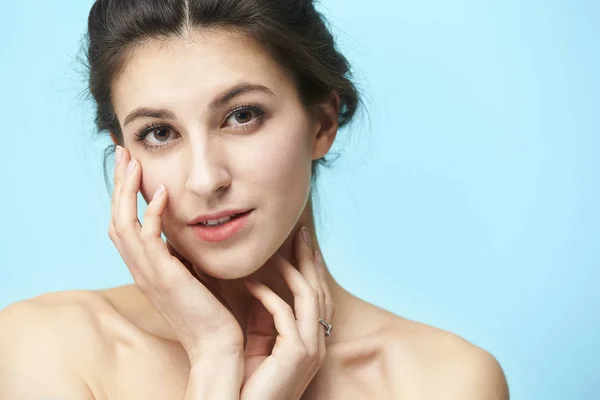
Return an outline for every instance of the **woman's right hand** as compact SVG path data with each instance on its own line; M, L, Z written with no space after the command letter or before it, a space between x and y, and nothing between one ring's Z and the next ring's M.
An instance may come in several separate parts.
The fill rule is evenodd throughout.
M109 235L126 264L137 286L149 301L173 328L187 353L193 368L202 356L203 360L213 358L222 360L228 358L235 364L239 361L239 375L243 374L244 352L243 333L238 322L225 306L215 297L211 291L192 275L190 265L184 265L182 257L178 254L171 254L174 250L170 245L168 248L161 236L161 216L167 204L167 193L159 189L145 211L143 227L137 217L137 194L139 190L142 176L141 165L137 160L130 160L130 155L127 150L119 146L117 150L112 203L112 215L109 230Z

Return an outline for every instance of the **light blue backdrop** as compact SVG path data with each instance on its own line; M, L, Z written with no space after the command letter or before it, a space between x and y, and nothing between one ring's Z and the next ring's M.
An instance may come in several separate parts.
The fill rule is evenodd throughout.
M600 95L600 1L535 0L469 1L325 0L321 9L331 18L342 48L355 66L357 80L365 93L369 116L341 135L340 148L344 152L334 169L323 174L321 184L321 236L331 271L349 290L400 315L451 330L494 353L506 371L513 399L600 399L600 369L598 269L600 265L599 117ZM100 288L133 282L107 234L110 200L103 183L101 151L109 141L94 137L91 109L80 94L86 82L76 57L91 1L69 1L1 1L0 52L2 155L0 162L2 226L0 242L0 306L44 292L75 288Z

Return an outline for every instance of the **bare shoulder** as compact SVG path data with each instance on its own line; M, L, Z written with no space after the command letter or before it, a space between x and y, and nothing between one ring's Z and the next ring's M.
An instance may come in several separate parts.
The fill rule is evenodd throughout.
M391 380L397 394L408 398L447 399L473 400L477 399L498 400L507 400L509 396L507 382L500 364L492 354L455 334L418 322L394 316L384 334L387 350L387 362L394 376Z
M98 321L98 311L108 306L98 293L87 291L66 291L46 294L12 304L0 311L0 377L0 398L44 398L48 397L79 398L92 398L86 383L86 373L91 360L103 351L104 339Z

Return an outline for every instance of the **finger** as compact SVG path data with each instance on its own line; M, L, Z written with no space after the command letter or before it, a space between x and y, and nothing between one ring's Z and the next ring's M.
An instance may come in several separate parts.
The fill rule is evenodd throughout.
M182 258L174 257L169 250L170 244L166 245L161 236L162 228L162 223L161 218L168 201L168 194L164 186L160 185L155 192L144 213L144 223L140 230L139 239L145 255L154 273L160 275L155 277L158 281L162 278L161 274L163 269L171 267L175 258L180 261L185 260L179 253L175 253Z
M319 300L316 290L309 284L301 273L284 259L276 253L275 260L279 273L284 281L288 286L294 296L294 304L295 314L300 335L306 347L312 354L319 350L319 337L321 326L318 322L319 316Z
M248 315L246 344L245 353L246 357L261 356L266 356L270 355L273 348L277 333L273 318L271 314L258 299L252 299Z
M186 268L196 279L200 280L200 279L194 268L192 263L179 253L179 251L175 249L171 243L167 240L166 242L166 246L168 251L171 255L179 260Z
M331 323L334 317L335 311L335 306L331 292L328 285L326 268L324 260L322 254L318 249L314 253L314 257L316 268L317 274L323 291L323 295L324 313L322 317L324 319L328 322Z
M117 184L119 179L118 174L123 157L123 149L120 145L116 145L115 150L115 163L113 177L113 186L111 202L111 208L114 209L116 208L116 190ZM112 224L112 219L111 222Z
M111 207L113 214L111 220L113 224L116 219L114 212L118 207L119 198L121 183L125 174L126 169L130 159L130 155L126 148L119 146L117 147L121 153L121 159L115 167L114 176L114 184L112 196Z
M137 216L137 195L141 181L141 165L136 159L131 158L126 169L125 174L121 183L119 192L117 195L119 199L117 204L115 226L116 230L125 234L128 239L138 238L141 226Z
M186 268L195 279L199 281L217 298L221 301L226 308L231 311L231 307L225 299L221 296L217 287L218 286L217 279L201 273L198 273L194 267L194 264L188 260L167 240L166 243L167 251L174 257L180 261L182 265Z
M279 335L287 341L290 340L298 344L303 344L296 326L294 314L290 306L268 287L261 283L251 279L245 279L246 285L250 294L262 303L267 310L273 317L275 327Z
M154 274L155 281L159 281L167 286L176 284L172 279L186 279L190 281L191 275L186 273L182 274L185 270L174 265L176 258L172 256L161 236L162 228L161 218L168 201L168 195L164 186L161 184L154 194L145 211L144 216L144 225L140 228L139 239L145 255L148 260Z
M139 240L139 233L141 226L137 217L137 187L139 183L141 171L137 161L132 164L136 167L129 176L125 175L119 183L118 193L114 195L118 197L116 207L113 211L113 230L115 238L114 241L129 269L137 283L145 282L152 275L148 275L147 266L147 261ZM124 155L125 158L121 162L128 158ZM144 268L143 272L139 268Z
M168 196L164 186L160 185L155 192L145 211L143 220L144 224L140 231L140 240L143 242L148 242L158 238L162 241L161 233L162 231L162 227L161 218L167 203Z
M166 244L167 248L170 254L172 255L184 264L192 264L176 249L175 249L171 242L167 239Z
M310 236L306 227L302 227L303 231L300 235L305 240L295 240L297 258L299 262L299 270L317 293L318 299L318 317L312 321L313 326L316 331L315 335L317 351L319 362L323 362L326 352L324 327L319 323L318 319L322 318L329 322L326 317L326 311L323 287L321 283L321 279L318 274L313 252L310 243ZM306 324L312 323L307 319Z
M166 243L166 248L170 255L179 260L182 265L186 268L194 279L201 282L204 287L216 298L232 313L234 313L230 305L220 293L218 287L218 280L206 274L199 272L194 268L194 264L188 260L167 240Z
M333 305L331 299L331 294L327 282L324 262L321 254L319 250L315 250L313 257L315 261L317 274L319 278L323 292L323 296L320 300L324 311L321 317L328 323L332 325L333 315ZM326 342L325 327L320 324L318 326L322 329L319 336L318 347L319 345L319 360L321 363L325 360L326 354Z
M310 242L311 242L310 235L306 227L302 227L297 235L295 239L295 252L298 263L298 269L312 288L316 291L319 298L319 310L318 308L319 317L322 317L324 310L321 299L323 295L321 286L314 264L313 253Z

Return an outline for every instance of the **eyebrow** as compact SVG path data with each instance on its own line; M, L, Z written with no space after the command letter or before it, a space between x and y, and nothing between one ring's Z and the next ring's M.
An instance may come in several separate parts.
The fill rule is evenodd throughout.
M209 104L208 108L212 110L219 108L226 104L234 98L248 92L257 91L263 92L275 96L272 90L265 86L257 84L241 83L231 88L225 93L218 97ZM154 109L146 107L140 107L131 112L124 120L124 127L136 119L144 117L162 119L175 119L174 113L165 109Z

